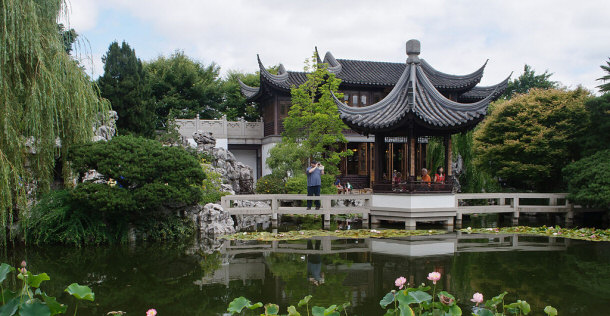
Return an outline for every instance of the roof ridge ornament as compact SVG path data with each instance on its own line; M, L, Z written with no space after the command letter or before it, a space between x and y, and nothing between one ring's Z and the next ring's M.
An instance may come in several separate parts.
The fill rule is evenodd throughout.
M416 64L421 62L418 56L420 54L421 50L421 46L420 41L415 39L412 39L406 42L406 51L408 56L407 63L407 64L416 63Z

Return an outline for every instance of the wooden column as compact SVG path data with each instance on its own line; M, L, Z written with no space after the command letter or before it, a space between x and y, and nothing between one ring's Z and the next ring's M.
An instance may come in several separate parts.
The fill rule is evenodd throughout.
M383 177L383 172L385 163L385 156L384 158L385 148L384 135L376 134L375 137L374 155L375 159L375 171L374 182L378 182L382 181Z
M444 162L445 168L445 173L447 177L447 178L451 176L452 172L451 166L452 160L451 139L451 135L445 135L444 138L445 159L445 164Z
M413 177L417 176L415 168L415 158L416 150L415 145L416 147L416 141L415 137L410 136L408 142L409 140L409 176Z

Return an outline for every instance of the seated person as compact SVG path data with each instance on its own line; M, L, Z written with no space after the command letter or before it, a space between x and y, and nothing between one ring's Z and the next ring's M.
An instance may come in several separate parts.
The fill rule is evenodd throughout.
M421 181L424 182L431 182L431 178L428 174L428 170L425 168L422 169Z
M337 179L334 184L337 189L338 194L342 194L345 193L345 188L342 186L341 181L340 179Z
M434 177L434 182L441 183L445 182L445 176L443 167L438 167L437 170L437 172Z
M393 180L395 184L400 184L398 183L402 182L402 174L399 172L398 171L395 175L395 176Z
M351 195L353 187L352 186L350 183L351 182L347 182L345 186L345 193L350 193Z

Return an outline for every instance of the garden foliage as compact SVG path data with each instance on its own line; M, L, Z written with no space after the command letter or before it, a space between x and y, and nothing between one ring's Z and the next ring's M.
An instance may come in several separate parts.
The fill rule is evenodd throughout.
M66 52L62 38L59 34L57 19L66 9L62 0L37 1L33 0L5 0L0 7L2 22L0 37L0 219L0 227L11 227L16 220L26 217L27 192L34 189L38 192L49 191L57 156L65 155L72 145L91 139L92 130L99 113L107 113L109 105L100 99L95 87L83 70ZM5 243L8 238L7 232L12 230L0 229L0 242ZM61 147L57 147L57 140L61 141ZM36 188L27 186L35 182ZM35 152L35 157L25 154Z
M527 94L517 96L508 101L498 103L492 112L475 132L474 136L477 167L493 176L501 179L506 185L522 190L535 190L541 192L547 192L562 189L561 170L571 161L579 158L581 153L579 140L585 135L588 119L584 103L589 97L589 92L580 88L572 91L533 89Z
M576 204L595 208L610 209L610 149L606 149L570 164L563 169L564 180L567 183L569 192L568 199L572 202Z
M119 134L133 134L151 138L155 132L155 118L154 105L151 101L150 90L142 63L136 56L135 51L124 40L120 46L116 41L110 44L108 51L102 59L104 63L104 73L98 80L101 95L110 101L112 107L118 114L117 126Z
M34 274L26 269L26 263L24 260L19 267L14 268L5 263L0 264L0 290L2 294L0 304L0 315L4 315L11 316L15 315L28 316L47 316L64 314L68 311L68 306L58 302L55 297L48 296L45 292L41 290L41 284L51 279L46 273ZM94 301L95 295L89 287L80 285L76 283L72 283L64 291L75 298L77 301L74 311L75 316L77 313L79 301ZM7 278L14 273L14 279ZM22 284L17 286L17 282Z
M32 231L28 235L35 243L51 243L58 242L78 244L89 243L120 242L126 240L129 231L132 227L135 233L147 239L175 239L190 235L193 231L192 223L176 217L172 209L197 204L202 198L202 182L206 177L196 158L180 147L166 147L155 141L131 136L119 136L109 141L85 144L75 148L71 153L70 160L79 181L91 169L97 170L102 176L79 184L67 194L62 192L55 193L43 200L32 213Z
M284 194L286 191L284 179L274 174L270 174L262 177L257 180L256 185L255 192L258 194Z
M296 160L301 163L300 168L292 167L293 172L307 167L306 161L311 158L321 162L326 168L326 172L330 174L337 174L341 158L352 154L351 150L343 150L347 140L341 131L348 128L340 118L338 110L333 98L333 94L339 98L343 96L338 90L341 80L327 70L328 64L318 63L318 56L314 53L306 66L307 76L307 81L298 87L291 87L291 105L288 114L283 123L285 130L282 136L282 143L286 142L293 146L300 146L301 150L298 151L300 157L296 158L282 155L283 144L278 145L271 150L270 155L276 159L292 166Z

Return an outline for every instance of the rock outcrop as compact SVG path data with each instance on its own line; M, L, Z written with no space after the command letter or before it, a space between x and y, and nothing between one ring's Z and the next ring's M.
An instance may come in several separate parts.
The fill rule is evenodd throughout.
M200 234L205 236L230 234L235 233L234 222L228 212L224 211L220 204L209 203L203 206L201 205L196 205L187 210L187 212L191 218L196 224L200 232Z
M112 137L116 135L116 122L118 119L118 115L116 111L109 111L108 116L104 117L100 115L98 121L93 128L94 132L93 141L95 142L103 140L104 141L109 141Z
M195 132L192 137L197 144L197 152L203 152L213 157L211 163L215 171L221 175L224 183L229 184L234 192L238 193L252 193L254 179L252 167L247 166L242 163L237 161L234 155L229 151L223 148L215 148L216 141L210 132Z

